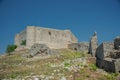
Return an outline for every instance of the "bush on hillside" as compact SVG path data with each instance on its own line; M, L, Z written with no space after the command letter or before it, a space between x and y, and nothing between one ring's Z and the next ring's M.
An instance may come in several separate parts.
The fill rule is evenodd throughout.
M18 47L15 45L8 45L6 51L6 53L9 53L15 51L15 49Z

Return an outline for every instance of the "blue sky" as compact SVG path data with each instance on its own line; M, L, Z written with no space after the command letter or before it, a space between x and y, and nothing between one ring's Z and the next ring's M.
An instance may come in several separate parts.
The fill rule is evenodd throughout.
M94 31L95 31L98 33L99 45L101 42L108 41L112 41L116 36L120 36L120 0L0 0L0 53L4 53L7 45L9 44L13 44L14 42L14 36L21 31L26 28L26 26L30 25L33 26L38 26L51 28L60 29L70 29L73 33L79 40L80 41L89 41L90 36L92 36Z

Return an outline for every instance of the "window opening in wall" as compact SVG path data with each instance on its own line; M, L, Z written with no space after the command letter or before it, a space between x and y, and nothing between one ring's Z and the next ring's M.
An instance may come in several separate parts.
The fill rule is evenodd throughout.
M49 32L49 35L51 35L51 32Z

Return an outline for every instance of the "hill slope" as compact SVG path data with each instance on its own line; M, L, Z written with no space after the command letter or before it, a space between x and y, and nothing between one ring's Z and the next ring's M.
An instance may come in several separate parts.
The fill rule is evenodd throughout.
M119 74L117 73L108 73L102 70L97 68L95 65L95 58L92 58L89 54L85 53L73 52L69 50L61 50L61 53L56 55L39 55L32 58L29 58L23 57L28 54L28 50L23 50L25 51L14 52L14 54L10 55L4 55L0 56L0 79L12 79L10 80L16 79L31 80L29 79L36 80L71 80L114 80L118 79Z

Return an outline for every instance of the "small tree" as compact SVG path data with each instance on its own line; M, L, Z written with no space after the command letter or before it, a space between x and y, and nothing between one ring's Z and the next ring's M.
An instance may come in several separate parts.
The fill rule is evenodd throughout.
M6 53L9 53L15 51L15 49L18 47L15 45L8 45L6 51Z
M26 40L22 40L21 45L26 45Z

